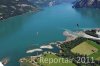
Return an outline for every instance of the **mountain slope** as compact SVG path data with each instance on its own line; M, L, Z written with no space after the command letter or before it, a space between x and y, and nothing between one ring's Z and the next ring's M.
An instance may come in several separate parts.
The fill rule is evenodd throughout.
M37 8L31 4L31 3L26 0L0 0L0 20L5 19L9 17L19 15L29 11L33 11L37 10Z
M89 8L100 8L100 0L76 0L74 3L73 7L76 8L84 8L82 7Z
M75 0L0 0L0 20L2 20L13 16L20 15L27 12L32 11L33 11L33 12L38 10L40 8L48 6L52 6L63 3L63 2L68 3L68 2L72 2Z

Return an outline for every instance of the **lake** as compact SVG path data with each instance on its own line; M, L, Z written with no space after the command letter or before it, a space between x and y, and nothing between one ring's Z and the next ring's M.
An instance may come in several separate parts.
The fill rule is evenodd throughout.
M66 29L72 30L72 31L80 29L96 28L100 27L100 9L76 9L72 8L72 4L65 3L63 4L44 8L43 11L41 11L37 13L28 13L18 16L12 17L8 19L1 21L0 22L0 59L4 58L5 57L9 57L10 59L10 61L8 65L6 66L19 66L18 60L20 59L18 58L24 57L30 55L34 55L32 54L27 54L25 53L27 49L37 46L38 47L43 44L48 44L49 42L62 41L66 39L66 37L64 37L62 33ZM81 25L80 26L80 28L77 27L77 24ZM38 32L38 36L37 34Z

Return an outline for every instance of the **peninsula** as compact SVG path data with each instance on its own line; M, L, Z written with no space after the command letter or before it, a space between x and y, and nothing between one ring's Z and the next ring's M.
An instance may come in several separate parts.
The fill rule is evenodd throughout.
M65 41L59 42L55 45L59 46L60 50L59 49L59 53L55 53L50 51L46 51L41 54L38 56L32 56L21 58L20 61L21 66L25 66L23 65L30 66L42 66L40 65L45 66L56 66L54 65L63 66L80 66L78 65L87 66L92 66L90 65L99 66L100 64L100 47L99 43L100 44L99 40L97 40L97 38L99 39L100 37L99 38L100 34L100 29L98 28L89 30L81 31L71 32L73 33L66 31L65 30L63 34L66 36L68 36L68 39ZM67 61L69 62L65 63L60 62L54 63L56 62L48 64L50 63L48 62L49 63L42 62L41 64L40 60L41 62L41 56L43 60L44 59L51 59L49 58L55 59L56 57L56 60L60 58L62 58L64 62L65 61L67 60L63 58L68 58ZM98 36L99 37L95 37L95 35L97 36L98 34Z

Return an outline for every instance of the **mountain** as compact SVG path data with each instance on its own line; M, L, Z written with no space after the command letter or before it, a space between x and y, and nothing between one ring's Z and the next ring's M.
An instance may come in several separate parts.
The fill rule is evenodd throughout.
M32 11L34 12L38 10L39 8L47 6L51 6L62 3L63 2L68 1L66 0L0 0L0 20L2 20L13 16L20 15L27 12Z
M100 0L76 0L74 3L73 8L85 8L83 7L88 8L100 8Z
M32 11L35 12L39 10L39 9L43 7L52 6L63 3L73 2L75 0L0 0L0 20L6 19L13 16L20 15L24 13Z
M38 9L36 7L31 4L28 0L0 0L0 20L2 20L12 16L20 15L27 12L32 11L36 11Z
M59 4L63 1L66 1L64 0L27 0L29 1L35 5L41 7L45 7L50 5L48 4L54 5Z
M49 4L53 5L57 5L63 3L69 3L70 1L70 3L76 0L27 0L29 1L33 4L40 7L45 7L51 5Z

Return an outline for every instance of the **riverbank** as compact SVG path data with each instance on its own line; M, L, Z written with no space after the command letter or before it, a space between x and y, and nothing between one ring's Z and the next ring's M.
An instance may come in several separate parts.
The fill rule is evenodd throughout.
M26 7L27 11L25 11L18 13L16 12L12 14L12 12L10 15L8 11L7 13L9 14L5 14L4 16L3 12L0 16L0 21L3 20L8 19L8 18L20 15L22 15L29 12L30 14L31 12L34 13L38 12L42 9L35 8L37 7L32 6L32 9L27 9Z
M54 42L44 45L42 45L36 48L35 46L34 49L32 49L26 50L26 51L27 54L38 53L34 55L40 54L47 51L51 51L57 53L59 53L60 47L59 49L59 44L62 44L60 43L64 41L58 41L60 42L56 41L58 42Z
M96 29L87 30L78 32L77 34L78 36L90 39L100 41L100 28L94 28Z
M31 53L36 53L36 55L33 56L27 56L27 57L24 57L22 58L19 61L20 62L20 66L27 65L27 66L34 66L35 64L36 66L40 66L36 60L42 57L42 56L44 56L45 54L52 54L56 56L56 54L60 52L60 49L61 49L60 45L66 42L66 40L65 41L56 41L56 42L51 42L45 45L42 45L38 49L31 49L31 50L27 50L26 53L31 54ZM57 51L55 50L55 48L59 48L59 49L57 49ZM52 51L54 49L55 52ZM39 52L41 52L40 54ZM53 47L56 46L56 47ZM66 36L67 37L67 36ZM57 51L58 51L58 52Z

